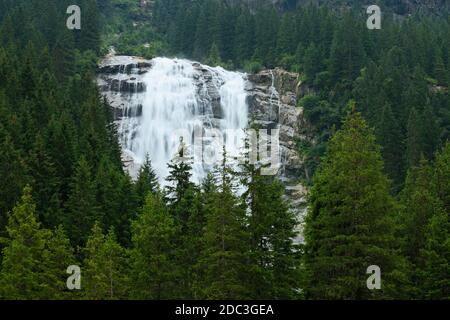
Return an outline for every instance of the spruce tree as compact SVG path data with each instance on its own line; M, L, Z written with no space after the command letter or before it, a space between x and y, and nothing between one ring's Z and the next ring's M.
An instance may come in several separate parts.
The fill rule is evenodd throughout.
M442 203L445 212L450 212L450 142L447 142L440 152L438 152L436 156L434 178L434 183L436 187L436 191L439 198Z
M14 208L8 220L7 231L8 238L3 239L5 247L2 253L3 258L0 275L0 296L5 299L36 299L39 293L42 289L42 276L41 272L42 258L45 257L45 245L49 235L47 231L42 230L35 213L35 205L31 196L31 187L26 187L21 199Z
M442 205L437 195L435 187L432 178L433 174L433 170L426 160L422 159L419 167L412 168L408 174L404 189L401 194L402 213L399 222L401 239L403 240L403 252L410 264L410 276L413 287L411 289L411 297L418 298L424 297L423 278L422 271L425 264L425 259L421 252L425 247L427 235L427 229L432 217L439 214L442 210Z
M85 257L83 265L83 281L82 283L83 297L90 300L105 300L126 299L129 292L128 283L127 254L125 249L121 247L117 240L113 229L111 228L105 237L100 226L97 222L93 227L91 234L84 249Z
M197 296L206 299L247 299L250 293L250 289L246 280L249 275L247 267L248 246L249 240L248 233L245 227L245 209L239 205L238 199L234 193L234 188L225 162L218 174L219 185L207 194L207 207L205 208L206 220L203 249L198 264L198 281L196 285Z
M307 298L318 299L367 299L379 297L390 297L396 293L395 281L399 281L400 273L396 271L396 241L394 237L393 218L396 209L393 198L389 194L389 183L383 172L383 165L379 148L375 141L374 135L359 113L352 113L346 119L341 130L334 135L329 144L329 151L314 179L314 183L309 198L309 207L305 227L306 253L304 264L308 279L305 289ZM370 291L366 285L366 270L371 264L381 267L383 278L382 290Z
M2 234L7 220L6 213L12 209L15 203L20 197L22 189L28 181L26 174L28 169L24 160L20 153L14 145L10 137L0 124L0 175L4 184L0 190L0 235Z
M193 183L190 181L192 174L191 172L192 168L190 161L179 161L173 160L168 166L170 170L170 173L166 180L167 180L168 184L165 190L165 195L166 201L171 212L174 217L177 224L183 225L187 222L188 218L187 213L181 205L185 195L188 191L190 189L195 187Z
M243 167L241 174L243 178L243 185L246 191L243 195L244 203L248 209L247 227L250 238L250 255L253 274L251 278L252 298L257 299L290 299L296 296L295 291L298 287L298 280L296 250L293 241L296 235L294 231L297 222L295 217L284 197L284 188L275 176L265 176L261 174L261 165L248 164Z
M419 116L415 108L412 108L409 117L407 127L406 152L406 156L407 164L408 168L414 167L419 165L420 159L423 152L422 140L421 135L421 124Z
M174 221L168 212L160 194L152 194L148 194L146 203L141 214L136 221L133 222L132 236L133 248L131 252L131 297L134 299L172 299L177 298L178 286L178 266L174 264L173 257L174 246L173 241L176 231Z
M399 192L404 179L404 160L403 156L404 152L404 145L402 139L402 135L400 127L392 112L390 105L385 105L382 111L380 122L376 129L378 138L377 140L382 147L382 154L385 166L385 171L388 176L393 182L393 189L394 193Z
M70 191L69 198L66 203L67 212L64 218L64 225L73 244L81 247L87 239L90 230L96 221L101 221L100 214L97 205L95 194L95 187L91 172L91 168L85 158L81 157L77 164L70 186Z
M426 299L438 300L443 299L447 300L450 299L450 238L449 234L450 226L448 212L441 210L431 218L427 227L427 231L425 247L421 252L424 260L424 266L421 274L423 291L422 297Z
M139 172L138 177L135 183L135 191L138 198L138 206L141 207L143 206L149 193L155 194L158 190L159 186L157 177L155 172L152 167L151 161L149 156L147 153L146 159Z
M7 238L1 239L4 245L0 276L0 298L18 300L27 299L61 299L71 297L64 284L67 277L65 273L68 266L74 263L74 259L70 245L62 229L58 229L53 233L49 230L42 228L35 211L36 207L31 195L33 191L28 186L24 188L23 197L14 208L9 218L7 229Z
M73 291L69 291L66 283L68 275L66 271L69 266L76 265L78 264L74 255L74 251L66 234L62 226L58 226L52 233L47 242L47 249L45 263L43 264L45 284L42 289L45 299L53 299L57 300L64 299L74 299L78 298L78 293Z

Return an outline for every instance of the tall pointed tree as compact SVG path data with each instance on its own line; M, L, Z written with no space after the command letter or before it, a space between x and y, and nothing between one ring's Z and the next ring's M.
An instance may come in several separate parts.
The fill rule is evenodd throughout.
M306 250L305 267L309 280L305 289L308 298L333 299L368 299L378 297L389 297L395 294L396 289L394 277L399 281L399 273L393 276L396 269L396 241L394 237L393 218L396 209L393 199L389 194L389 183L383 172L383 164L379 147L375 142L375 137L359 113L352 113L346 119L341 130L336 133L329 143L329 151L314 179L315 183L311 191L305 229ZM381 290L370 291L366 285L366 269L372 265L378 265L383 273L383 285Z
M142 207L145 203L148 194L151 193L155 194L158 190L159 185L158 183L158 179L155 172L152 167L151 161L149 156L147 153L146 159L139 172L138 177L135 183L135 190L136 194L139 199L138 204L139 207Z
M178 287L178 267L174 264L173 257L174 246L173 241L176 232L174 222L165 205L160 194L150 194L147 195L147 200L142 213L133 224L133 234L132 239L133 245L133 249L131 253L131 282L132 286L131 293L131 297L135 299L172 299L177 297Z
M253 270L252 297L256 299L287 299L294 298L298 283L296 251L293 241L296 235L294 231L297 221L284 198L284 188L276 177L262 175L260 165L246 164L241 173L246 191L243 195L244 204L248 209L247 221L250 240L250 256Z
M92 300L105 300L126 299L128 294L127 253L118 243L113 229L111 228L105 237L100 226L97 222L93 227L85 248L85 256L83 272L83 294L84 298Z
M42 287L41 268L42 260L45 255L45 247L48 236L48 231L42 230L40 224L37 219L35 209L36 207L31 196L31 187L26 187L20 201L14 208L8 220L7 230L8 238L3 240L5 247L2 253L3 256L0 275L0 296L5 299L36 299Z
M220 184L207 194L206 223L204 238L204 247L198 262L199 278L196 287L197 295L204 299L243 299L248 298L250 291L246 280L249 272L246 268L246 259L248 252L249 237L245 225L245 210L239 204L238 198L234 195L232 182L228 172L229 168L224 164L218 174Z
M85 158L81 157L77 164L70 186L70 191L69 198L66 204L67 213L64 219L64 225L74 245L83 246L95 221L101 220L95 196L95 187L91 172L91 168Z
M42 228L35 211L36 207L31 196L32 192L31 188L26 186L22 198L14 208L9 218L7 229L8 237L1 240L5 246L2 253L3 257L0 272L0 297L7 299L59 299L72 297L65 286L66 276L65 272L68 266L75 262L70 245L62 229L58 229L53 233L49 230Z

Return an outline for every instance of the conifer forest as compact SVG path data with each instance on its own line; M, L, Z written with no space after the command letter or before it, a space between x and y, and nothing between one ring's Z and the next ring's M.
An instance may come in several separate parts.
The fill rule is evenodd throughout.
M0 300L450 300L450 1L337 0L0 0Z

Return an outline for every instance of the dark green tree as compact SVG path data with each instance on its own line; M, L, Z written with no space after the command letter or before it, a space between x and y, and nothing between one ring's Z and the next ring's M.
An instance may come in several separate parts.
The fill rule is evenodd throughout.
M98 223L93 226L91 234L84 249L85 257L83 265L83 297L90 300L109 300L124 299L128 297L129 290L128 283L128 270L127 251L118 243L113 229L111 228L106 236L103 233L102 229Z
M307 297L315 299L365 299L395 296L398 292L397 281L402 282L402 273L396 270L400 265L397 260L393 220L396 210L394 200L389 194L389 182L383 171L383 165L379 147L375 142L375 137L359 113L352 113L346 119L341 130L336 133L330 141L328 153L314 179L314 183L309 198L309 207L305 228L306 252L304 265L308 280L305 289ZM366 269L372 265L378 265L383 271L383 288L375 292L368 289L366 285Z
M174 245L173 240L176 234L176 228L174 222L165 205L160 194L150 194L147 195L147 200L142 213L133 224L133 237L132 235L133 248L131 252L131 297L135 299L172 299L177 297L178 287L178 282L177 282L179 270L173 259Z
M69 197L66 203L66 209L67 211L63 220L64 225L73 244L81 247L87 239L89 232L96 221L101 221L101 217L95 195L95 186L91 172L91 168L85 158L81 157L77 164L70 186L70 192Z

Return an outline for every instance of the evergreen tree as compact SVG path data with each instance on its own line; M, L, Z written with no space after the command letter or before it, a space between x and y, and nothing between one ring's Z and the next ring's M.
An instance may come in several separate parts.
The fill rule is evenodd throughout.
M144 204L148 194L151 193L155 194L158 190L159 186L157 177L152 167L151 160L148 154L144 163L139 172L138 177L135 183L135 188L136 196L139 198L138 205L141 208Z
M177 161L173 160L168 166L170 170L169 175L166 180L169 183L165 190L166 197L166 201L171 212L175 219L175 222L180 225L185 225L188 219L187 211L183 209L185 209L181 204L183 200L185 195L188 191L194 187L194 184L190 181L192 168L191 164L187 161Z
M438 124L437 124L435 116L431 106L427 105L424 110L421 119L421 125L420 130L424 156L428 159L433 159L435 153L438 147L439 143L439 136L440 132Z
M27 299L59 299L70 296L65 288L66 270L68 266L74 263L72 250L62 229L57 229L54 233L41 227L35 211L36 207L31 196L32 189L26 186L21 201L18 202L9 218L7 229L8 237L1 240L5 246L2 252L3 257L0 274L0 298L18 300Z
M214 42L211 47L208 57L206 61L206 64L213 66L219 66L223 64L221 59L219 50L217 44Z
M402 139L402 134L399 125L392 112L390 105L385 105L382 112L379 125L377 131L378 141L382 147L382 154L385 166L385 171L389 178L393 179L393 189L395 193L399 191L404 179L404 161L403 157L404 153L404 145Z
M338 82L336 81L342 82L345 87L348 87L351 83L359 74L365 59L365 54L361 39L361 35L355 27L356 22L354 17L347 13L335 33L331 49L329 70L333 81Z
M85 253L83 279L83 294L84 298L92 300L111 300L127 298L128 291L127 256L125 249L121 247L118 243L113 229L110 229L105 237L100 226L97 222L93 227L91 234L84 249Z
M78 298L77 294L68 290L66 281L68 276L66 271L69 266L76 265L76 260L74 255L74 251L66 234L63 228L59 225L52 233L47 242L47 249L45 263L43 266L45 272L43 275L45 280L45 284L42 289L43 295L46 299L71 299Z
M412 108L409 117L407 128L406 153L407 164L409 168L419 165L420 160L423 150L421 134L420 130L421 124L419 117L415 108Z
M442 210L433 216L428 224L426 242L424 249L420 252L424 260L424 266L422 274L424 294L423 293L423 298L436 300L450 298L450 280L448 275L450 274L450 239L449 234L450 226L448 214Z
M418 167L411 169L406 180L405 188L402 192L401 197L403 208L400 224L403 229L404 253L411 264L411 279L413 286L411 290L411 296L417 298L424 298L426 295L426 290L423 285L425 278L423 271L427 262L425 256L421 253L425 248L427 242L428 230L431 219L436 216L439 216L443 210L441 202L436 193L436 188L432 179L429 178L433 176L433 169L424 158Z
M0 296L5 299L34 299L39 298L35 295L42 289L42 277L41 272L42 258L45 257L45 243L48 238L48 232L41 229L40 223L37 220L35 213L35 205L32 200L30 187L25 187L21 201L14 208L9 218L7 229L8 238L4 242L5 247L2 253L3 258L0 276Z
M95 187L91 173L91 168L83 156L79 160L70 184L70 193L69 198L66 204L67 213L63 220L65 228L68 232L71 240L74 245L82 246L87 239L89 232L95 221L101 220L100 217L95 196Z
M348 116L341 130L336 133L330 141L328 153L315 177L309 200L309 211L306 219L305 234L306 246L305 267L308 277L307 285L305 288L307 297L315 299L366 299L378 297L389 297L396 294L396 282L402 274L397 271L396 242L394 237L393 218L395 211L395 204L389 193L389 183L384 175L380 151L372 131L357 112ZM383 271L383 285L381 290L371 291L366 286L366 269L372 265L378 265Z
M33 190L34 190L37 208L42 215L39 219L46 227L55 227L61 219L60 198L59 192L60 186L60 181L56 172L55 166L46 149L44 140L41 135L37 135L35 144L29 158L29 162L30 174L33 178Z
M10 137L0 125L0 175L4 184L0 190L0 235L3 231L6 223L7 222L6 213L12 209L16 200L20 197L21 191L28 179L26 175L27 170L27 166L18 150L15 147Z
M174 299L178 290L178 268L173 262L173 254L174 248L173 241L176 230L173 219L168 212L162 199L160 194L150 194L147 195L147 200L142 213L133 224L133 234L132 238L133 244L133 249L131 253L131 297L135 299Z
M239 205L239 201L233 192L233 187L225 161L219 173L221 183L217 186L206 195L208 205L205 209L206 215L206 224L204 236L204 247L198 262L198 282L196 285L197 295L202 298L207 299L243 299L248 298L250 292L245 280L248 272L246 269L246 263L248 252L248 234L245 228L245 210Z
M243 195L244 202L248 208L248 230L250 237L250 253L253 275L251 285L253 299L290 299L295 297L295 291L298 287L297 261L295 256L296 249L292 242L296 235L294 229L296 225L296 220L293 213L284 199L284 188L276 177L261 175L261 167L250 164L246 164L243 169L243 185L247 190Z
M447 142L440 152L436 156L434 178L434 183L436 187L437 194L443 206L444 212L450 212L450 142Z

